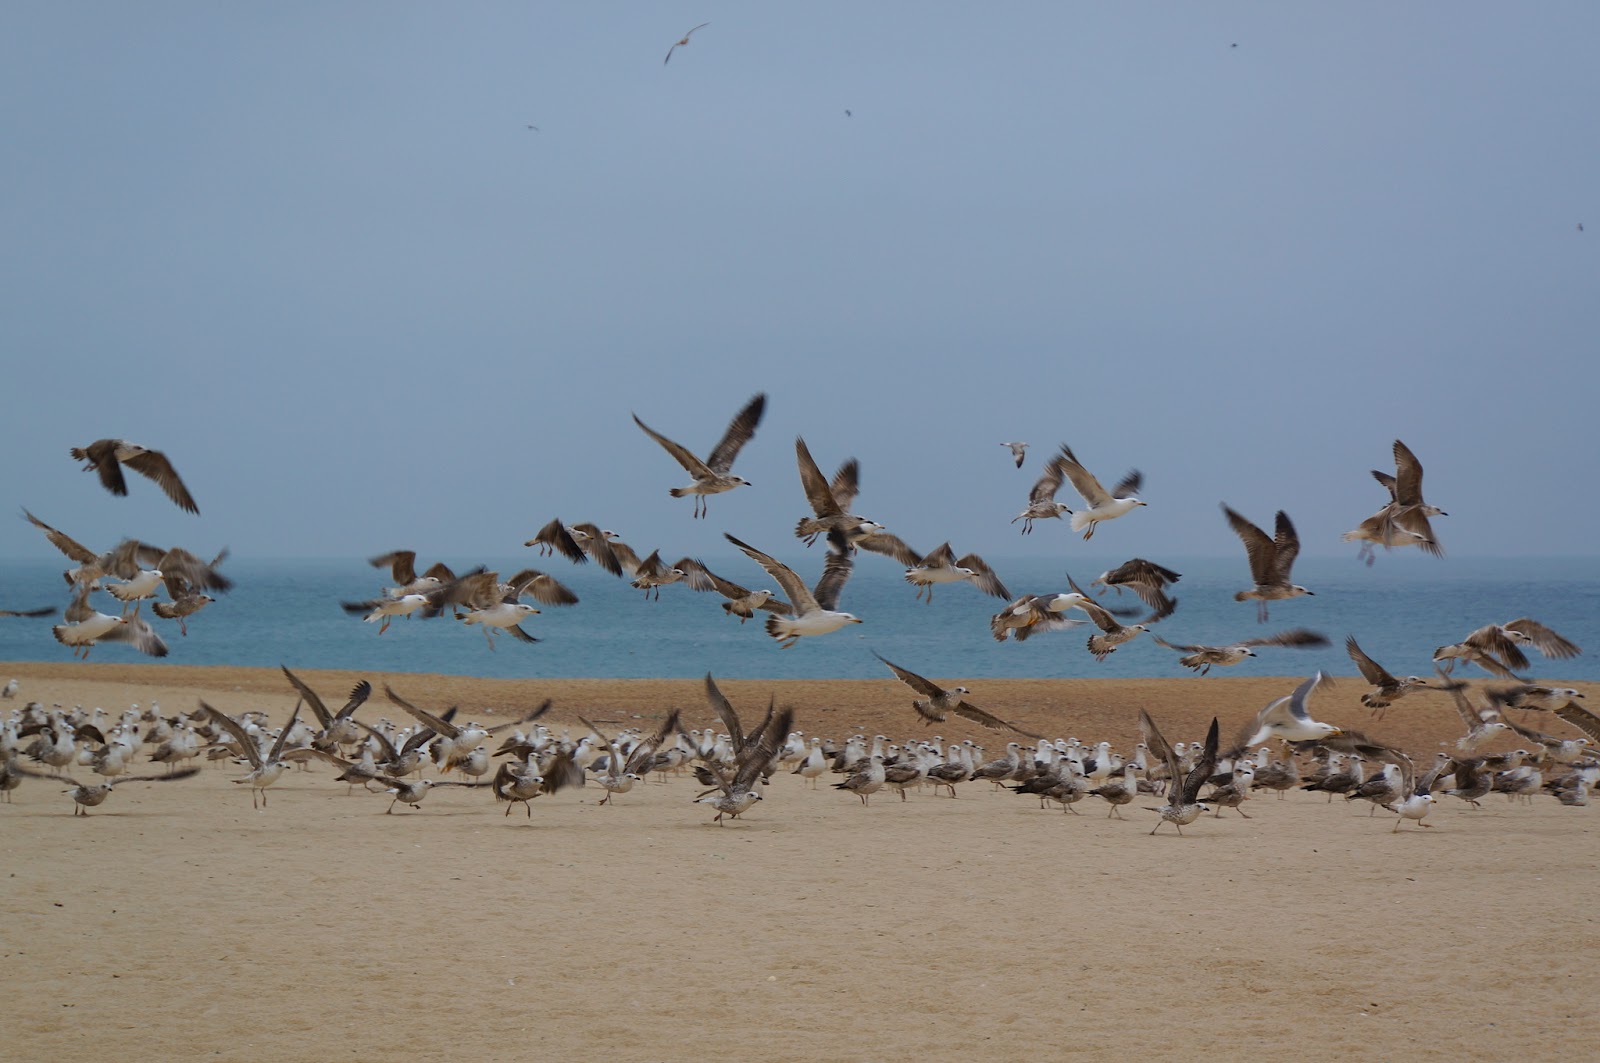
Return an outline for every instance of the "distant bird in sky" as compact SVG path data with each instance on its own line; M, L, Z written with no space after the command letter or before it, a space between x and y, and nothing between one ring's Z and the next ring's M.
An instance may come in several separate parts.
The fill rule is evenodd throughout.
M1313 594L1305 588L1290 582L1290 572L1300 549L1298 534L1285 512L1277 511L1274 537L1270 538L1258 527L1224 504L1222 508L1228 523L1244 544L1254 584L1251 590L1236 592L1235 601L1255 600L1258 605L1258 623L1268 619L1268 602Z
M173 502L186 511L198 515L198 507L168 458L162 453L126 440L109 438L96 441L83 448L73 447L70 452L74 459L86 462L84 471L95 470L103 486L115 495L124 496L128 493L121 466L125 465L156 482Z
M526 126L527 129L531 131L539 132L541 131L539 127L531 124Z
M728 491L738 486L749 486L749 482L729 472L740 450L752 437L763 415L766 395L758 392L732 420L722 438L704 461L683 446L651 429L634 414L633 419L640 428L666 450L695 480L689 487L670 489L669 494L676 498L694 496L694 517L705 517L706 495Z
M1023 465L1026 451L1030 444L1022 441L1015 442L1003 442L998 444L1010 448L1016 467L1019 468Z
M687 46L690 42L691 35L699 29L709 25L709 22L697 25L689 30L675 43L670 47L663 61L664 66L668 63L673 53L677 48Z
M844 112L847 118L849 117L853 117L853 112L849 109L845 109ZM1581 224L1579 227L1581 232Z

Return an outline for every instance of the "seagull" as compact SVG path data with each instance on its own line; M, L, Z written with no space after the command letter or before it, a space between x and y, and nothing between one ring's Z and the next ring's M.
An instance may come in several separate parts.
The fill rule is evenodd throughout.
M559 553L577 564L588 563L589 557L571 529L558 518L547 523L530 539L524 542L525 547L537 546L540 555L547 556L553 553Z
M430 604L427 594L409 593L396 598L387 596L362 602L341 602L341 607L347 612L353 614L364 614L363 621L369 623L381 621L379 635L385 633L393 619L398 616L408 617ZM159 613L161 607L157 604L156 609Z
M1097 660L1103 660L1119 646L1135 638L1140 633L1148 630L1147 624L1124 625L1109 611L1090 599L1069 575L1068 580L1073 592L1084 600L1073 604L1088 614L1091 621L1102 631L1089 637L1087 647Z
M1059 518L1064 515L1072 515L1073 511L1064 504L1054 500L1067 474L1066 458L1067 448L1063 444L1062 453L1052 457L1045 465L1043 473L1031 489L1027 507L1010 522L1023 521L1022 534L1030 534L1034 520ZM1020 451L1017 456L1017 466L1021 465ZM1026 444L1011 444L1015 446L1026 446Z
M387 786L385 793L393 795L393 799L385 814L391 814L396 804L403 803L415 809L420 809L420 803L432 789L440 787L477 787L492 786L493 782L425 779L412 781L390 776L381 776L378 780Z
M1300 549L1298 534L1286 513L1280 510L1276 513L1275 537L1270 538L1258 527L1224 504L1222 509L1229 524L1245 545L1254 585L1250 590L1237 592L1234 601L1256 600L1258 604L1258 623L1268 619L1268 601L1286 599L1315 593L1289 582L1291 569Z
M1026 731L967 702L964 696L970 692L966 687L958 686L947 690L919 675L895 664L873 651L875 656L883 663L903 682L924 697L912 700L912 706L927 724L947 721L947 711L976 722L987 728L998 730L1007 729L1037 740L1040 736Z
M1451 672L1457 661L1474 663L1503 678L1518 679L1512 669L1527 669L1530 662L1519 647L1530 644L1545 657L1563 659L1581 655L1581 648L1540 622L1528 617L1521 617L1506 623L1486 625L1470 633L1458 644L1437 647L1433 656L1434 663L1443 663L1445 673Z
M950 545L947 541L905 571L904 580L919 587L917 598L921 599L926 592L926 602L930 603L935 584L969 581L983 592L1008 601L1012 596L999 579L979 555L972 553L956 558Z
M549 766L541 770L531 757L520 764L508 761L501 765L491 783L496 798L507 803L505 815L509 815L515 804L521 802L531 820L531 801L539 796L556 792L570 785L583 785L583 769L575 763L575 748L558 752L551 760Z
M1353 530L1342 535L1343 541L1361 541L1363 545L1357 555L1370 566L1375 562L1374 545L1381 545L1388 549L1398 546L1414 545L1435 556L1443 555L1427 519L1432 516L1448 516L1441 508L1424 503L1421 492L1422 467L1412 451L1400 440L1394 440L1393 449L1397 472L1393 475L1372 469L1372 476L1389 491L1390 503Z
M233 780L237 784L250 785L252 793L253 808L258 807L256 800L259 795L261 809L266 807L266 789L276 783L288 766L282 755L286 741L298 719L299 709L297 705L288 722L279 733L270 751L264 755L256 740L238 721L214 708L202 700L200 704L201 714L227 730L240 746L241 753L251 762L252 770L242 778Z
M98 554L64 533L42 521L24 508L24 518L43 531L47 540L69 559L78 562L78 567L62 574L68 584L98 589L102 579L111 576L130 581L140 575L139 551L142 544L136 539L124 539L110 551Z
M646 592L646 599L653 597L659 601L661 587L683 581L689 577L689 569L684 567L687 564L698 564L690 559L681 559L677 564L669 566L660 559L659 548L642 561L633 565L631 586Z
M280 664L281 669L304 701L309 705L321 728L321 735L312 743L315 748L329 752L341 745L352 744L361 740L361 733L351 720L352 714L369 699L373 688L368 680L361 680L352 687L345 704L337 713L331 712L314 690L286 667Z
M1353 636L1348 636L1345 643L1347 653L1366 681L1373 684L1375 689L1361 696L1362 704L1375 711L1382 710L1414 689L1429 687L1428 680L1417 676L1409 676L1402 680L1391 674L1362 650Z
M126 642L143 654L164 658L168 653L167 645L148 623L138 618L101 613L88 603L89 588L84 586L79 588L64 614L65 623L52 626L52 632L57 641L74 649L74 657L86 659L92 647L99 641Z
M694 517L705 517L706 496L727 491L739 486L748 486L749 482L740 477L731 475L731 467L741 449L752 437L764 411L766 395L758 392L733 419L722 438L704 461L681 445L654 431L634 414L633 418L636 424L667 451L693 477L694 483L685 488L673 488L668 493L675 498L694 496Z
M1169 783L1167 804L1150 810L1159 812L1160 820L1150 833L1154 835L1163 823L1172 822L1181 837L1181 825L1193 822L1210 808L1198 799L1199 792L1213 773L1217 758L1219 730L1217 718L1213 717L1201 754L1187 774L1183 773L1179 758L1145 710L1140 710L1140 729L1143 740L1153 754L1165 762Z
M811 546L818 536L836 530L847 536L870 525L870 531L881 531L883 527L848 511L859 491L859 463L852 457L839 466L831 481L825 480L802 437L797 437L795 446L798 470L802 486L816 517L803 518L796 524L795 535Z
M668 734L677 732L679 721L679 710L673 709L655 733L639 742L624 756L618 742L580 715L579 719L609 747L605 774L597 776L597 781L608 792L599 805L610 803L617 794L628 792L648 770L656 751Z
M777 758L793 724L793 710L787 707L774 712L770 709L767 717L756 731L746 737L736 711L714 682L709 671L704 678L708 700L728 733L735 760L731 777L718 764L709 762L704 765L712 780L711 787L696 797L694 803L706 804L718 811L714 821L722 826L724 817L737 818L763 797L759 780Z
M996 641L1004 641L1013 634L1019 643L1037 632L1058 630L1088 622L1063 616L1064 612L1089 599L1076 592L1062 592L1048 595L1026 595L1011 602L1000 612L991 617L990 629Z
M1024 463L1026 451L1030 444L1026 442L1018 441L1013 442L1003 442L998 445L1009 447L1016 467L1020 469Z
M1063 444L1060 455L1065 475L1088 504L1087 508L1074 511L1070 525L1074 531L1082 531L1084 541L1093 537L1096 523L1121 517L1136 507L1148 505L1136 496L1142 484L1142 476L1138 470L1132 470L1108 493L1100 483L1075 457L1069 447Z
M101 439L81 448L71 448L71 458L85 462L84 471L95 470L103 486L114 495L124 496L128 493L121 466L124 465L156 482L173 502L186 511L198 515L198 508L178 474L165 454L123 439Z
M852 559L841 547L841 537L830 535L830 552L814 590L808 589L794 571L775 559L725 532L724 537L763 567L781 587L795 610L794 617L775 615L767 618L766 629L769 636L780 641L782 648L790 648L802 637L828 634L852 623L863 623L851 613L838 611L835 607L853 567Z
M1296 687L1292 694L1274 700L1260 710L1241 730L1228 756L1237 757L1245 750L1275 738L1288 742L1317 741L1346 733L1341 728L1311 719L1308 709L1309 696L1320 684L1333 682L1323 672L1319 671Z
M36 609L22 610L0 610L0 617L39 618L52 615L57 611L55 606L49 606Z
M1152 639L1164 647L1187 654L1179 659L1179 664L1205 675L1212 666L1223 667L1236 665L1246 658L1256 656L1252 648L1260 646L1319 647L1330 644L1325 635L1298 627L1273 636L1244 640L1223 646L1187 645L1170 644L1153 633Z
M687 46L690 42L690 36L699 29L709 25L709 22L697 25L689 30L675 43L670 47L663 61L663 65L666 65L670 60L672 54L677 48Z
M759 609L782 615L792 615L794 609L769 589L753 591L714 574L698 560L685 558L678 567L686 573L686 582L696 591L715 591L727 599L720 606L729 616L737 616L741 625Z
M105 779L98 784L86 785L64 774L38 772L13 764L8 769L16 774L68 783L71 788L63 792L70 794L74 802L73 815L88 815L87 809L102 804L110 795L114 787L128 783L163 782L193 777L200 772L199 766L191 766L169 774L157 776L123 776Z
M1117 589L1119 596L1124 586L1130 589L1155 612L1144 622L1152 623L1170 616L1177 606L1177 599L1168 597L1166 587L1181 580L1181 575L1173 570L1141 558L1134 558L1113 569L1103 573L1090 584Z
M430 596L430 609L437 611L447 604L456 606L455 616L467 625L482 625L490 650L495 649L491 628L501 629L520 641L531 643L539 641L518 626L520 621L540 610L519 600L526 594L547 605L572 605L579 601L576 595L553 578L537 570L529 568L519 571L507 582L501 582L497 572L479 572L468 575Z
M371 558L368 563L377 568L390 568L395 586L385 589L384 594L392 598L399 598L408 594L432 592L456 579L454 572L442 562L434 564L420 578L415 571L416 552L411 550L398 550Z

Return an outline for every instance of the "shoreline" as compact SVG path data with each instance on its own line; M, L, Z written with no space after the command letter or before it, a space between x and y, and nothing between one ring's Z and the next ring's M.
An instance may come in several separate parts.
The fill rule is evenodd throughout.
M1145 708L1170 737L1202 733L1213 715L1220 721L1224 742L1265 704L1292 691L1306 677L1212 675L1151 679L1018 679L974 680L929 676L944 685L970 685L969 700L997 716L1052 739L1070 735L1127 749L1138 742L1137 712ZM363 678L375 688L364 710L381 716L388 707L385 683L409 701L436 712L455 704L464 713L499 720L524 714L551 698L550 720L574 723L579 712L602 724L660 717L673 708L683 709L685 721L712 721L702 679L482 678L430 673L396 673L297 668L292 670L331 704ZM230 713L253 707L286 714L294 704L294 691L278 668L202 665L0 662L0 681L15 676L21 684L14 705L31 700L68 705L93 701L110 711L155 699L166 713L194 710L188 697L203 697ZM742 714L759 714L770 700L795 708L797 729L840 739L852 733L882 733L894 740L931 737L970 738L995 749L1020 736L952 716L941 724L927 726L910 708L913 691L895 679L716 679L718 685ZM1313 716L1411 752L1431 755L1465 733L1463 723L1449 695L1415 692L1378 717L1358 701L1369 687L1359 676L1336 676L1313 697ZM1564 733L1571 728L1549 714L1534 714L1533 727ZM1486 752L1518 748L1515 734L1486 746ZM1571 684L1586 694L1600 694L1582 682Z

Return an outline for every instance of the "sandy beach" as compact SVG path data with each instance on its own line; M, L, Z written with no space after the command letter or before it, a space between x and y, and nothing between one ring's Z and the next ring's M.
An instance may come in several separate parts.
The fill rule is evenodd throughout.
M285 777L256 812L234 765L210 765L194 780L119 788L104 805L77 819L59 783L28 779L0 809L5 853L0 934L9 1018L0 1058L30 1060L73 1056L190 1059L539 1058L580 1053L623 1060L862 1060L978 1054L993 1060L1264 1053L1310 1058L1499 1060L1572 1058L1594 1041L1600 928L1587 903L1600 862L1594 809L1490 797L1480 811L1447 797L1421 827L1317 794L1265 795L1173 834L1136 800L1119 822L1090 800L1074 816L984 784L961 787L959 798L881 793L870 801L783 775L744 819L716 827L691 777L649 781L602 808L598 786L562 791L506 816L485 790L438 790L416 812L335 782L324 765ZM1029 729L1132 748L1142 707L1176 740L1197 738L1215 714L1225 735L1301 677L972 682L974 702ZM398 716L381 692L384 682L420 706L498 723L554 698L550 726L647 725L675 706L695 728L712 722L699 681L513 681L309 671L300 674L332 703L361 677L379 689L361 717ZM295 700L281 673L266 669L0 663L0 679L19 678L18 699L120 710L135 702L173 714L204 700L232 714L258 708L283 721ZM905 687L886 681L727 681L722 688L750 720L774 697L809 735L973 738L998 752L1006 738L958 720L928 730L911 714ZM1375 722L1357 701L1365 685L1348 676L1316 700L1317 714L1428 758L1461 730L1448 698L1412 696ZM1571 729L1544 715L1533 725L1566 735Z

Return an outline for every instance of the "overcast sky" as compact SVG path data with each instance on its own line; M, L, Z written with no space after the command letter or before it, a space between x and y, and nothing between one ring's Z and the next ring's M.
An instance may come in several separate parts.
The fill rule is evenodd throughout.
M256 556L370 554L410 546L428 558L512 554L549 517L601 522L645 552L724 554L723 530L782 554L805 507L794 469L793 437L802 433L826 471L853 454L864 468L858 509L919 547L1042 555L1088 549L1055 521L1023 539L1012 524L1047 453L1064 441L1109 484L1137 466L1149 506L1103 529L1091 546L1127 556L1227 555L1240 549L1217 509L1224 500L1263 526L1287 509L1312 555L1355 553L1338 538L1387 500L1370 476L1399 436L1420 456L1449 554L1594 555L1600 256L1599 4L1505 3L593 3L585 3L8 3L0 17L0 207L5 406L0 556L56 559L20 508L103 550L123 536ZM712 498L706 522L665 493L686 475L629 421L629 411L703 455L754 392L769 393L766 419L734 468L756 485ZM118 500L73 466L67 448L112 435L166 451L200 504L202 517L181 513L144 479ZM1022 472L998 444L1015 438L1035 444ZM666 65L662 56L687 28L709 21Z

